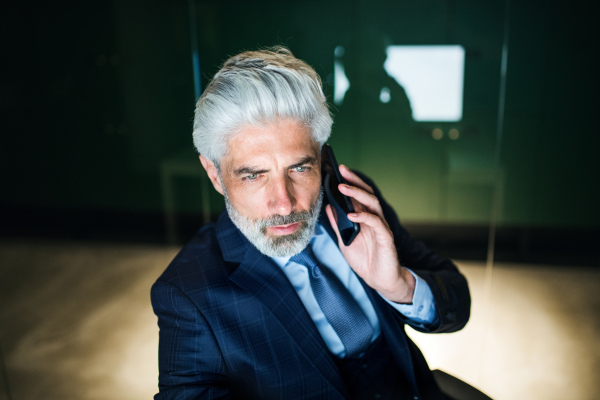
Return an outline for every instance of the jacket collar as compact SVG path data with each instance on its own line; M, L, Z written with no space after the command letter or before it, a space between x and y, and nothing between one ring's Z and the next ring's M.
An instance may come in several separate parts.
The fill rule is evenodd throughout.
M218 218L216 225L216 232L220 247L225 261L235 263L241 263L244 259L248 250L252 247L254 247L232 222L225 210L223 210Z

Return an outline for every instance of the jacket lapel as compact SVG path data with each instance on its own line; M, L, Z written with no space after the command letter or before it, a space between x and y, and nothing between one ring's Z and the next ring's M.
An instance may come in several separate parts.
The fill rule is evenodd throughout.
M230 274L230 280L235 284L256 298L269 308L279 322L286 330L316 369L320 371L339 392L345 393L345 387L338 369L334 361L313 322L291 284L281 269L268 257L258 251L233 224L225 211L219 218L217 225L217 235L225 260L233 265L239 264L238 268L233 268Z

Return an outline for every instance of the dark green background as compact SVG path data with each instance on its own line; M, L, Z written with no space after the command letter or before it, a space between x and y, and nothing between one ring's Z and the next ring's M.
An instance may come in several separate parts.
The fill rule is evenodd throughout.
M573 238L572 243L595 243L600 226L597 154L599 142L595 118L597 106L596 32L594 17L569 2L543 1L512 2L507 18L504 0L406 1L229 1L197 1L195 18L203 88L227 56L245 50L282 43L315 68L325 82L326 93L332 101L334 48L342 44L346 50L344 61L352 82L368 82L377 75L377 47L372 39L385 34L391 44L460 44L466 51L463 121L456 123L416 123L402 116L402 105L385 109L358 90L358 83L351 87L343 106L333 108L335 123L331 141L340 160L373 176L404 222L431 237L463 236L485 241L490 217L497 130L503 36L507 21L510 27L505 109L501 147L502 190L498 229L523 252L537 242L561 243L561 237ZM3 4L0 25L3 40L1 104L2 114L2 138L0 154L3 185L1 204L4 234L147 239L164 240L162 162L175 158L200 169L191 142L194 96L189 5L186 1L150 0L34 2ZM180 176L173 179L180 234L186 238L201 222L201 188L198 177ZM223 207L219 195L210 193L213 216ZM449 140L446 132L453 127L461 131L459 140ZM441 128L445 134L441 141L430 137L432 129Z

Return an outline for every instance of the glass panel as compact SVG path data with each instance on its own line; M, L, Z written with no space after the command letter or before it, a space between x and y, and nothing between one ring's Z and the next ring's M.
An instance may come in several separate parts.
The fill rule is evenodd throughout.
M504 14L504 1L482 4L475 1L439 1L387 3L357 1L349 4L336 1L314 3L265 1L258 4L241 1L228 2L227 8L235 7L236 13L230 14L219 2L195 2L198 50L203 87L226 56L242 50L277 44L288 45L297 56L312 64L324 80L335 118L331 143L341 161L372 176L385 196L407 225L446 225L477 226L487 235L494 180L494 153L498 106L498 95Z
M359 3L357 28L342 40L334 52L336 76L343 70L349 86L342 100L336 87L336 121L331 141L339 152L345 151L353 166L374 177L388 200L407 224L431 224L474 225L485 228L489 222L494 182L494 156L497 120L499 79L503 26L503 3L479 5L475 2L430 1L425 3L403 2L383 10L366 3ZM482 16L477 19L471 18L473 12Z
M499 117L500 79L505 19L505 0L489 2L441 0L386 2L359 0L349 3L337 1L263 1L255 4L242 0L227 2L196 2L197 42L203 88L225 58L242 50L283 43L314 67L323 79L334 117L334 124L330 142L339 161L372 177L386 199L413 233L428 231L433 238L451 239L460 232L475 233L478 259L485 260L494 193L502 196L504 174L502 168L496 169L496 147ZM475 382L486 359L481 354L486 345L486 335L479 335L476 340L469 341L467 353L476 355L472 363L455 367ZM492 275L490 262L486 276L474 287L479 307L486 307ZM419 341L426 355L449 353L429 348ZM478 327L487 325L477 316ZM500 185L495 193L496 175Z
M350 2L335 1L230 1L225 5L215 1L197 2L198 40L203 86L226 56L245 49L281 43L315 67L324 80L335 118L331 143L340 161L371 176L404 222L415 234L427 233L430 245L481 261L463 267L471 274L474 317L462 333L463 347L450 335L428 348L418 341L432 365L445 357L448 364L491 389L493 398L526 396L534 392L554 393L557 388L534 376L522 377L520 384L507 389L494 371L510 375L519 361L532 357L530 344L499 346L497 341L519 340L530 315L539 315L537 300L530 299L531 313L522 317L526 324L505 324L504 315L515 316L514 309L523 306L531 286L517 287L514 307L507 306L504 298L491 297L493 256L503 247L503 259L562 262L598 265L597 245L600 222L597 153L600 136L596 134L594 113L598 95L588 79L595 75L591 41L594 13L582 13L570 3L514 2L508 11L509 0L406 0L395 2L357 0ZM513 284L522 280L521 269L505 270L504 280L494 278L494 290L515 290ZM468 253L456 253L459 244L467 243ZM441 246L434 239L450 242L453 246ZM487 254L488 262L485 274L481 265ZM568 357L555 364L570 365ZM506 62L510 38L510 56Z

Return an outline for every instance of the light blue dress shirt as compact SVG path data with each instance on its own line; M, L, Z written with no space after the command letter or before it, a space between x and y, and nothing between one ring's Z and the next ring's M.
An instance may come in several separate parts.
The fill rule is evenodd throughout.
M379 321L372 304L358 278L345 259L336 243L321 225L317 224L310 242L314 253L321 264L333 271L357 301L365 313L374 330L373 341L381 334ZM306 266L290 261L290 257L272 257L276 264L280 266L296 291L324 340L331 352L340 357L345 357L345 349L338 336L323 314L312 292ZM432 293L427 283L407 268L415 278L416 284L412 304L400 304L392 302L384 298L387 302L415 324L422 327L436 323L436 309Z

